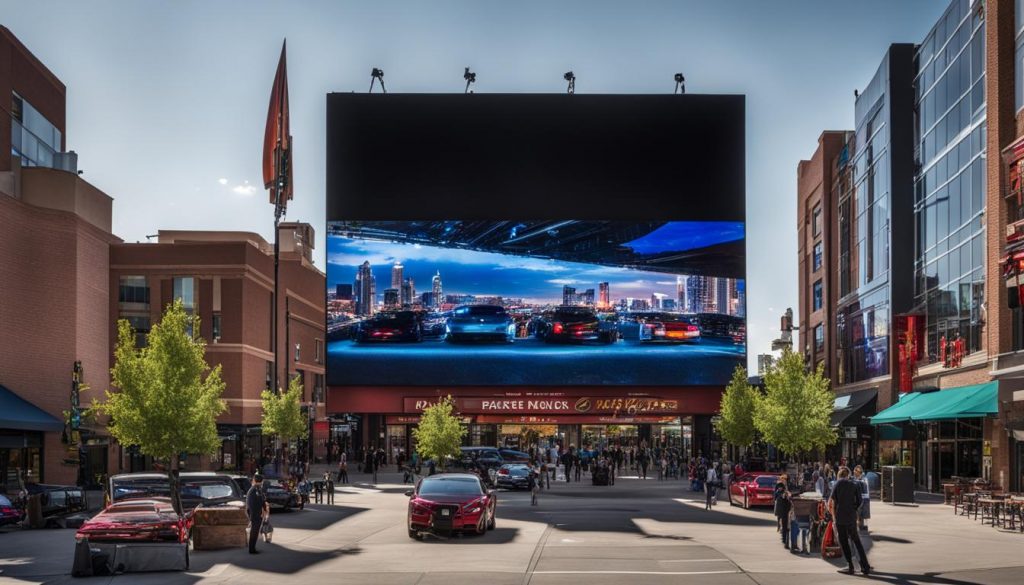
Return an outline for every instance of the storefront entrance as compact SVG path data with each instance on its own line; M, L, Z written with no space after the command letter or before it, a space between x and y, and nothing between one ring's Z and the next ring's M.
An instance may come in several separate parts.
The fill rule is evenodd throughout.
M978 418L926 423L925 428L924 470L920 478L921 484L930 491L937 491L943 482L955 477L966 478L975 478L982 477L983 419Z
M20 487L19 478L26 483L37 483L41 481L42 464L41 455L42 433L28 432L13 432L9 434L0 434L0 493L16 494Z

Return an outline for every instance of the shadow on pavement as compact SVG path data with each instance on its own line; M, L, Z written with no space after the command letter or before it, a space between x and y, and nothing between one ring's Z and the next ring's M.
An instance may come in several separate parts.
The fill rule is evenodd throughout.
M289 512L272 514L271 521L275 528L290 528L310 530L319 530L338 522L345 520L360 513L365 512L365 508L346 506L313 504L315 505L307 505L305 510L296 510Z
M449 537L441 535L427 534L426 532L422 538L422 542L426 544L435 544L482 545L503 544L514 541L519 532L519 529L513 528L503 528L499 526L483 535L469 534L458 533Z

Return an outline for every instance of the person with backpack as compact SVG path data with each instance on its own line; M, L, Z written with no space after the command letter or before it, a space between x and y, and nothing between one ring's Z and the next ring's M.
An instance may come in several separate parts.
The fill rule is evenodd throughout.
M716 497L718 477L714 467L707 468L705 485L706 489L706 504L705 509L710 511L712 506L716 504Z
M537 471L531 463L527 478L527 486L531 494L531 506L537 506L538 502L539 480Z

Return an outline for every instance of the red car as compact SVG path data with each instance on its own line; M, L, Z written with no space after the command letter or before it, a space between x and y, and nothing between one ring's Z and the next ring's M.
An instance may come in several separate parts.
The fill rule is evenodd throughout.
M729 485L729 497L731 505L741 505L746 509L755 506L774 506L773 492L778 479L777 475L758 473L740 475Z
M485 489L479 477L471 474L447 473L427 477L421 480L415 489L405 493L410 498L408 506L408 532L410 538L419 539L424 532L450 534L459 531L466 531L481 534L495 527L495 517L497 498L493 491Z
M83 524L76 534L76 542L87 541L92 555L103 555L114 565L135 562L131 570L183 570L189 567L188 541L189 537L188 520L176 513L169 498L154 497L146 499L129 499L112 503L101 512ZM134 549L126 558L123 551L127 548ZM147 548L150 552L141 552Z

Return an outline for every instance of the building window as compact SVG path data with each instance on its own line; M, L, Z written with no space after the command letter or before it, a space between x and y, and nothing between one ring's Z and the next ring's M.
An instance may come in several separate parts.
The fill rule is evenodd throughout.
M820 352L824 350L824 328L823 324L818 324L814 329L814 344L815 352Z
M820 204L814 207L812 214L812 234L815 238L820 235L822 230L822 217L821 208Z
M313 403L321 403L325 402L324 379L324 374L314 374L314 384Z
M295 351L294 360L295 362L299 362L301 358L301 346L298 342L295 345Z
M315 363L322 364L323 362L323 340L319 339L315 339Z
M131 303L144 304L148 306L150 302L150 291L145 276L121 276L119 279L119 303Z
M174 300L181 300L186 311L190 313L195 309L194 281L194 277L175 277L173 280L173 296Z
M817 271L821 269L822 265L822 251L823 243L819 242L814 245L813 250L813 271Z
M265 377L265 390L272 390L273 378L273 361L266 361Z
M11 114L14 120L20 123L23 121L23 101L17 94L12 94L12 107Z
M145 347L147 343L147 339L151 328L150 317L147 315L126 315L122 314L121 319L127 320L131 326L135 334L135 347L140 348Z
M821 309L823 305L823 291L822 282L823 281L819 280L814 283L813 288L813 310L817 311Z
M222 333L222 328L221 313L212 313L212 318L213 340L216 342L220 340Z
M52 124L37 110L20 96L12 93L11 129L12 147L12 154L21 158L22 166L30 167L34 166L53 167L55 153L61 152L61 132Z

